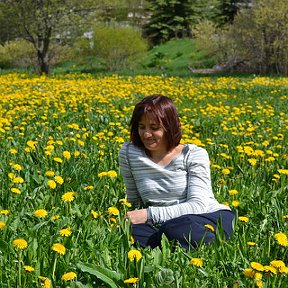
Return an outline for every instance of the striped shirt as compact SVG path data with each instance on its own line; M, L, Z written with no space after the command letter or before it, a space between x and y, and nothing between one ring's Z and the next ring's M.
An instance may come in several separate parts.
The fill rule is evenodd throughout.
M224 209L229 210L231 209L225 205L221 204L216 200L212 191L210 172L210 163L208 154L206 150L193 144L185 144L181 154L176 157L166 166L161 166L152 161L146 154L145 151L135 146L131 143L125 142L121 148L119 154L119 158L120 172L123 178L126 188L127 197L128 201L135 205L141 205L148 206L148 218L153 224L162 223L170 219L174 218L187 214L200 214L213 212Z

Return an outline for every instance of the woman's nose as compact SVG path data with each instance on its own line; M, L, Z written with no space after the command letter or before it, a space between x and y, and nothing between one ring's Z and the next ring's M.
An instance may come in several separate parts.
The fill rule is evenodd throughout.
M143 134L145 138L146 137L150 137L151 135L151 134L150 130L145 130Z

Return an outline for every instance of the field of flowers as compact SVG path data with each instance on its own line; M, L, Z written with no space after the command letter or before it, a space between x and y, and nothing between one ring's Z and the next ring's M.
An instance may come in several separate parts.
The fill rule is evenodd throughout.
M19 74L0 75L0 284L1 288L64 287L216 287L288 287L288 199L287 195L288 189L288 78L252 77L248 78L218 77L179 78L175 77L149 76L126 77L116 76L94 77L90 75L64 75L56 77L35 76ZM220 202L230 206L236 212L235 231L230 241L224 241L220 231L215 231L216 239L213 244L188 252L178 247L173 251L167 239L162 238L163 249L142 249L133 243L128 222L123 220L123 216L130 206L125 197L125 188L118 168L118 152L123 142L129 140L129 120L135 103L142 97L158 92L172 98L179 110L183 131L183 143L192 143L205 147L210 155L214 193Z

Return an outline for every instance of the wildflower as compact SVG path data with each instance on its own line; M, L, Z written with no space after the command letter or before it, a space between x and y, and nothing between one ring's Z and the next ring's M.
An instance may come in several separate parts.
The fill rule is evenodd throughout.
M79 151L75 151L74 154L75 157L77 157L81 154L80 153Z
M15 170L20 171L24 168L22 166L18 164L14 164L13 167Z
M100 217L100 214L97 212L93 210L91 210L91 214L94 219L98 219L96 218Z
M230 174L230 170L228 168L224 168L223 170L222 168L222 172L225 176L226 175Z
M53 160L56 162L61 163L64 161L59 157L54 157Z
M288 175L288 169L278 169L278 172L279 174Z
M6 225L6 223L2 221L0 221L0 229L3 229Z
M254 278L255 272L252 268L247 268L243 270L243 272L244 276L250 278Z
M55 189L56 187L57 186L55 181L53 180L48 180L47 183L47 185L50 187L48 188Z
M132 205L130 202L128 202L126 198L123 198L118 201L124 205L129 208L133 206Z
M115 207L109 207L108 209L108 213L114 215L114 216L118 216L119 214L119 210Z
M72 230L69 226L68 228L61 229L59 232L60 235L65 237L69 237L72 233Z
M53 177L55 174L55 172L50 170L49 170L45 172L45 175L49 177Z
M64 183L64 179L60 176L55 176L54 178L57 183L61 185Z
M61 201L67 202L71 202L75 199L76 193L74 192L67 192L63 194L61 198L63 200Z
M215 230L213 226L209 224L205 224L204 226L206 226L204 227L208 229L206 230L210 230L212 232L216 231Z
M17 154L18 152L16 149L12 148L9 150L10 155L11 154Z
M262 286L263 288L263 281L259 280L258 279L255 283L256 286L261 288Z
M116 178L117 176L117 172L113 170L111 170L107 172L107 176L111 178Z
M0 210L0 214L3 215L8 215L9 214L9 210Z
M250 166L255 166L257 163L257 159L253 158L249 158L251 159L248 159L248 162L252 165Z
M239 206L240 204L240 202L236 200L233 200L235 201L231 201L233 202L231 203L234 208L235 206L235 208Z
M54 221L58 220L60 217L59 215L55 215L51 217L51 220Z
M94 189L94 186L90 185L86 186L84 188L85 192L86 190L90 190Z
M270 262L270 266L274 267L279 269L281 267L285 267L285 263L281 260L274 260Z
M14 183L20 184L24 182L24 179L21 177L16 177L11 181Z
M15 173L8 173L8 177L11 179L14 179L16 177Z
M265 270L264 269L263 265L257 262L251 262L250 264L251 268L252 268L257 271L261 272Z
M21 238L13 240L13 245L17 248L21 249L22 250L27 248L28 246L28 244L26 240Z
M32 267L28 265L24 265L23 267L25 271L30 272L32 272L36 270Z
M12 187L11 189L11 193L12 192L16 194L21 194L21 190L18 188Z
M237 190L233 189L228 191L229 195L233 196L237 194L239 192Z
M249 241L247 243L248 246L255 246L257 244L255 242Z
M141 252L135 249L133 249L128 252L128 257L130 261L133 261L135 259L137 263L142 257L142 256Z
M249 218L244 216L240 216L238 217L239 221L247 223L249 220Z
M64 151L63 153L63 157L66 159L70 159L71 157L71 153L68 151Z
M274 237L279 245L285 247L287 247L288 245L288 240L287 236L283 233L279 232L278 234L277 232L274 236Z
M132 246L135 242L135 241L132 235L131 234L130 239L129 241Z
M77 277L77 274L73 272L68 272L64 274L63 274L61 278L62 281L66 281L73 280Z
M53 244L53 245L51 249L61 255L65 255L66 251L66 248L60 243L57 243Z
M135 277L131 278L129 278L125 280L124 281L125 284L137 284L135 283L139 282L139 278Z
M39 209L35 211L34 211L33 215L38 218L43 218L47 216L48 214L46 210L44 209Z
M287 274L288 276L288 267L284 266L285 267L282 266L280 267L279 268L279 272L283 274Z
M277 271L275 267L266 265L265 267L264 265L264 272L267 272L268 274L268 272L273 274L277 274Z
M202 267L204 262L205 261L201 258L193 258L190 260L190 264L191 264L197 267Z
M27 141L26 145L32 150L36 150L36 149L35 145L39 142L30 140L28 141Z
M41 287L46 288L50 288L51 286L51 281L46 277L42 276L38 276L38 279L42 281L43 282Z
M98 177L101 178L105 176L107 176L107 172L100 172L99 174L98 172Z

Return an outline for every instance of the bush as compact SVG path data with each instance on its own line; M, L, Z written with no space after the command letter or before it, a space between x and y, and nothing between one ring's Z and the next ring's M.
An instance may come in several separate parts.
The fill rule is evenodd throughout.
M93 50L95 54L102 62L105 67L111 71L122 69L126 68L140 62L144 56L147 50L147 46L146 42L142 38L140 32L136 31L130 27L122 27L116 28L104 26L98 27L94 30L93 41L94 45Z

